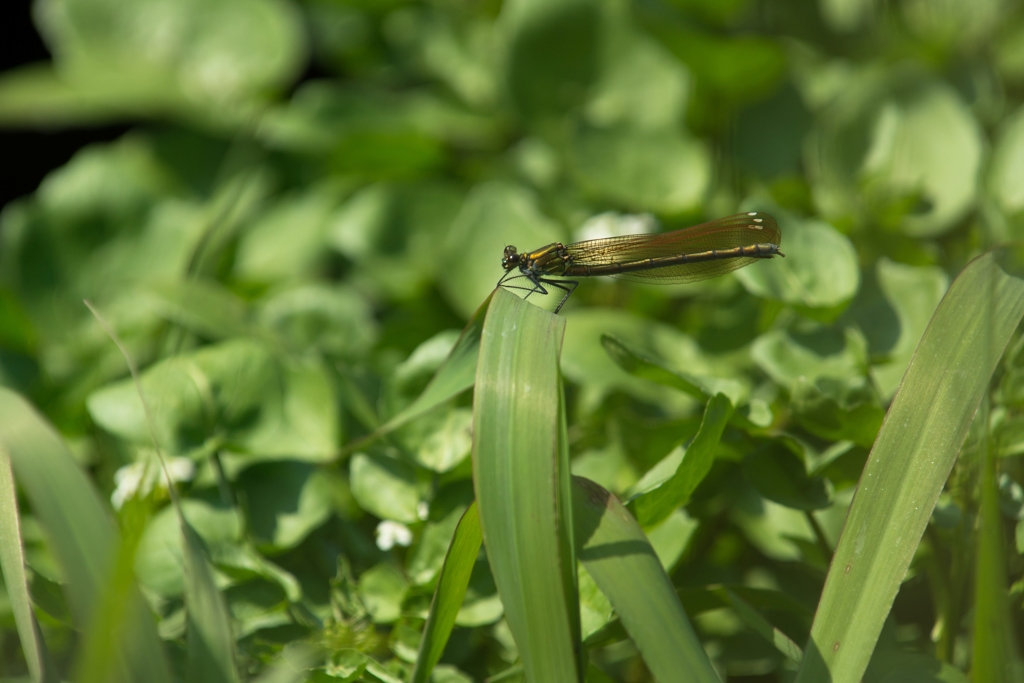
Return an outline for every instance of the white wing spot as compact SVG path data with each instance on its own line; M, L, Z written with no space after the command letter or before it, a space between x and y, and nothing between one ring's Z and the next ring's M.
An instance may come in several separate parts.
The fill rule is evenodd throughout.
M762 223L764 219L760 218L755 218L753 219L755 223ZM760 227L762 226L757 226Z
M757 214L757 212L750 212L746 215L751 216L756 216Z

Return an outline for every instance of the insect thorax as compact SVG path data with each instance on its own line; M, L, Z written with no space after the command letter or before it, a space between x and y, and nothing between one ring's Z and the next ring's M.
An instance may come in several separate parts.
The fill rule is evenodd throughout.
M531 253L522 255L521 268L534 275L561 275L572 262L572 255L567 251L562 243L554 243Z

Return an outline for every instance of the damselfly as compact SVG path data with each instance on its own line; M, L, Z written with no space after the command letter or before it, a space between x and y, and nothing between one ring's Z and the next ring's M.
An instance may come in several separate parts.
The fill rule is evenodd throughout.
M506 270L497 285L527 291L527 297L534 293L548 294L547 285L566 292L554 312L558 313L579 282L571 279L551 279L607 275L646 283L667 284L695 282L727 273L760 259L784 256L780 250L781 233L774 218L762 212L750 212L726 217L676 231L660 234L636 234L589 240L566 245L554 243L530 252L518 253L515 246L505 246L502 267ZM507 283L523 277L531 284L528 288Z

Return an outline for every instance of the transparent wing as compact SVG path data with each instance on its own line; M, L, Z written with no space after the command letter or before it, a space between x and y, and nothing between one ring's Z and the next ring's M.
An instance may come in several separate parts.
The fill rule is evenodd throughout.
M652 284L683 284L713 278L739 269L763 258L743 257L679 265L634 272L614 274L609 276L619 279Z
M769 244L780 245L781 235L776 220L766 213L754 212L730 216L668 233L628 235L584 241L567 245L566 249L573 257L575 264L593 265L633 261L681 254L697 253L717 249L726 249L757 244Z
M573 265L602 265L614 263L626 263L653 258L658 258L763 244L781 245L781 233L775 219L766 213L753 212L729 216L669 233L630 235L592 240L567 245L566 250L573 258ZM745 256L679 264L639 271L611 275L620 279L663 284L684 283L707 279L733 271L760 259L756 257Z

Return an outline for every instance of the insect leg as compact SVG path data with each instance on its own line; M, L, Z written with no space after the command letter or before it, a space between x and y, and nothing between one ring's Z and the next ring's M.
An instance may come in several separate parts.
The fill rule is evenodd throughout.
M515 279L515 277L522 277L518 275L514 277L511 277L513 272L512 270L507 270L509 271L505 271L497 283L495 288L503 286L503 283L510 279Z
M554 310L554 314L557 314L568 299L579 283L578 281L568 280L555 280L538 278L538 283L542 282L565 292L561 300Z
M548 291L543 286L540 282L548 282L548 281L529 274L523 274L532 284L533 286L524 298L524 300L529 298L532 294L537 293L547 295Z
M547 290L542 286L530 275L521 273L513 275L514 271L509 271L499 280L496 286L514 290L527 292L525 299L535 293L547 294ZM529 287L514 285L508 283L519 279L526 279L531 283Z

